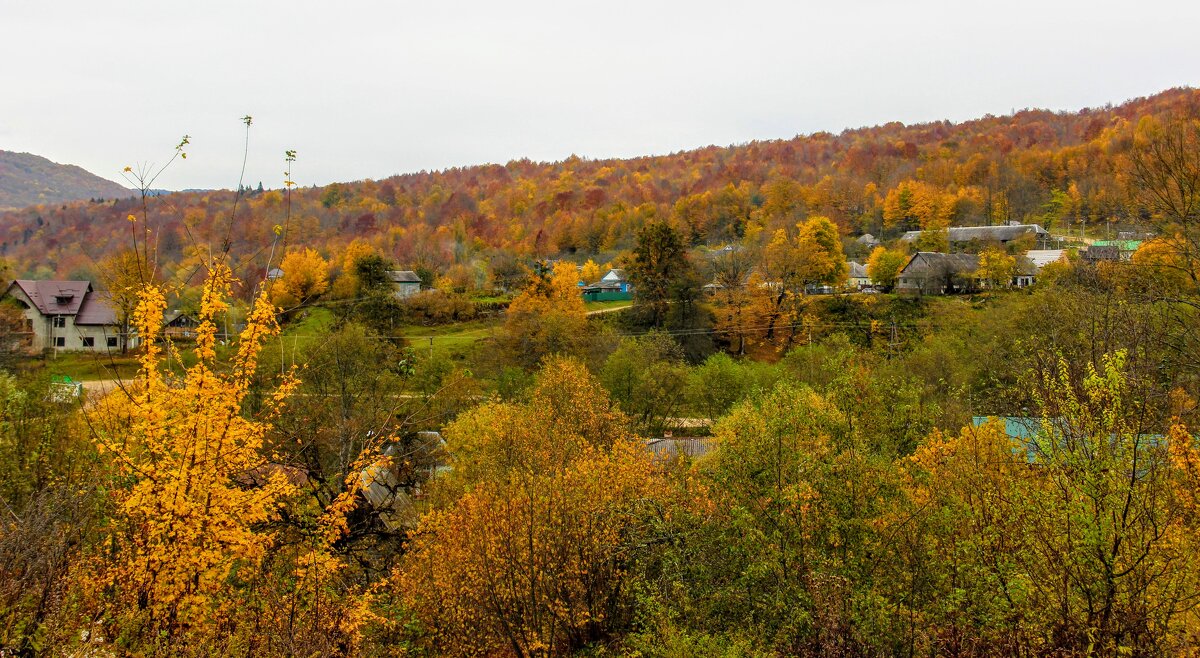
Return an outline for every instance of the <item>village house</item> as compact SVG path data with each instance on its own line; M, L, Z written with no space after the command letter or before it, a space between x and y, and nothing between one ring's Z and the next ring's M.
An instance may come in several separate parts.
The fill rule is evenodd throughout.
M924 294L950 294L960 292L966 292L975 288L975 273L978 268L978 257L973 254L946 254L934 252L919 252L914 254L898 274L896 289L900 292L912 292Z
M1088 247L1085 259L1089 253L1097 257L1089 260L1109 260L1130 261L1133 255L1141 245L1141 241L1133 239L1122 239L1120 240L1098 240Z
M867 253L876 248L882 245L881 241L873 235L869 233L866 233L856 239L855 243Z
M848 286L854 290L861 290L871 285L871 281L868 275L866 266L854 261L848 261Z
M174 339L191 339L195 337L199 322L195 317L185 312L177 310L167 311L164 317L163 332L165 336Z
M633 286L628 282L624 269L610 269L599 281L582 286L581 291L584 300L592 301L628 300L632 298Z
M26 320L26 330L29 336L28 347L34 352L48 349L59 350L107 352L136 347L137 338L122 330L110 298L106 293L96 292L89 281L50 280L46 281L16 280L8 286L5 295L21 306Z
M393 288L393 294L396 298L403 299L410 297L420 291L422 282L419 276L413 271L404 271L388 270L386 274L390 283Z

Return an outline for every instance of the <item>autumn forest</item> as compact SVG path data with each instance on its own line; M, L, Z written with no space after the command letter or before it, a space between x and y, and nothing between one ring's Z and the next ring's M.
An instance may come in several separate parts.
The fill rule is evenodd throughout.
M0 656L1197 656L1200 649L1200 90L1181 88L1111 106L1068 112L1025 110L968 121L880 126L630 159L492 164L306 188L291 181L305 154L279 153L280 181L241 181L236 189L158 194L154 169L128 167L131 196L33 206L0 214L0 257L11 285L0 307ZM33 282L88 282L112 312L108 345L35 342ZM187 137L159 165L187 171ZM253 149L254 122L248 115L240 128Z

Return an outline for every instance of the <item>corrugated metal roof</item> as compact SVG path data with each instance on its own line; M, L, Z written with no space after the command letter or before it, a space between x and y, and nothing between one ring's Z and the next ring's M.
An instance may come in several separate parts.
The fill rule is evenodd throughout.
M659 459L673 459L683 456L691 458L698 458L710 452L716 447L715 440L710 437L666 437L662 438L646 440L646 447Z
M413 271L396 271L387 271L386 273L390 280L395 283L420 283L421 281L420 277Z
M947 228L949 242L969 242L973 240L978 240L982 242L997 241L1005 242L1019 238L1029 233L1037 235L1048 235L1047 231L1039 225L1033 224L1024 224L1020 225L990 226L956 227ZM900 238L904 241L912 242L918 239L922 231L908 231Z
M1114 246L1123 251L1134 252L1140 247L1142 241L1138 240L1098 240L1093 243L1094 246L1102 247L1109 246Z
M1030 250L1025 255L1039 270L1047 264L1061 260L1065 254L1065 250Z
M974 254L946 254L938 252L917 252L910 260L901 271L901 275L917 273L927 270L935 266L945 265L948 271L953 273L974 272L978 267L978 256Z

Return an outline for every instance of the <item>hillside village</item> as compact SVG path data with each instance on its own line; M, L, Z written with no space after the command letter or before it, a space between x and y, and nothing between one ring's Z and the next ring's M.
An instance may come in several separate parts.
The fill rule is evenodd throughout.
M1183 88L1118 106L1067 113L1025 111L967 122L887 126L627 160L522 161L310 188L252 188L43 204L0 215L0 251L11 278L0 301L0 655L614 656L1166 656L1200 652L1200 214L1200 93Z

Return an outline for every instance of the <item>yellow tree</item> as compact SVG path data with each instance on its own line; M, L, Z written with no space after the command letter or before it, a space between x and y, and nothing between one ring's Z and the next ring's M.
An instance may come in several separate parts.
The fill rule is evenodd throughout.
M126 350L134 313L138 305L140 293L145 286L156 282L152 268L134 249L125 249L111 255L102 261L98 268L99 278L109 294L121 335L119 341L122 351Z
M590 284L599 280L604 273L599 265L589 258L583 265L580 274L582 280Z
M780 282L785 290L800 293L806 284L838 285L846 280L848 270L837 227L826 217L812 216L804 222L797 224L795 234L791 235L783 229L777 229L764 251L764 261L768 274Z
M545 356L558 353L576 355L585 344L587 331L587 317L578 286L578 274L575 264L559 262L550 277L535 276L525 290L513 300L507 311L504 328L499 339L515 359L529 366L535 365Z
M638 509L658 497L662 485L647 451L628 436L627 422L581 362L554 358L543 368L527 403L488 403L464 415L446 430L447 442L454 470L448 475L450 489L463 495L424 519L395 579L397 592L428 633L431 647L439 656L510 655L524 656L564 654L596 641L629 622L628 557L638 538Z
M1145 116L1137 123L1129 159L1128 180L1134 197L1149 213L1148 222L1166 242L1163 246L1175 252L1177 262L1182 264L1181 272L1190 277L1193 293L1200 292L1200 224L1200 120L1193 116L1177 115L1161 120L1152 116Z
M144 343L138 382L106 398L96 410L92 421L96 444L123 477L113 493L114 514L102 554L97 556L88 589L105 610L111 638L131 631L149 639L209 631L239 603L230 588L230 580L252 578L272 543L272 534L262 528L296 490L281 471L268 468L261 449L270 422L246 417L244 406L263 341L277 332L273 308L263 293L254 303L228 373L216 370L217 318L226 311L232 276L228 268L220 264L211 271L201 298L194 363L178 386L168 380L158 366L164 350L159 341L165 301L159 288L143 288L134 319ZM289 378L266 401L266 418L270 418L295 385Z
M909 255L899 250L888 249L881 246L873 250L867 262L867 272L872 282L876 285L889 290L894 287L899 274L909 260Z
M992 246L985 249L978 255L978 266L976 272L976 277L984 281L990 288L1007 288L1010 284L1016 268L1016 260L1002 248Z
M898 226L907 229L936 230L943 229L949 226L954 210L954 202L940 191L924 182L906 180L888 192L883 205L883 216L886 227Z
M289 252L282 260L280 267L283 271L283 276L274 281L270 291L272 300L278 307L289 308L307 302L328 290L330 265L316 250L306 249Z
M356 238L347 245L343 251L339 266L341 270L332 286L332 294L338 298L353 297L360 292L361 284L356 273L355 264L362 258L366 256L378 255L377 250L363 239Z
M1187 249L1180 245L1181 239L1172 239L1158 238L1142 243L1132 256L1132 262L1150 272L1155 280L1167 291L1189 291L1194 288L1194 282L1200 280L1200 261L1189 262L1181 256Z

